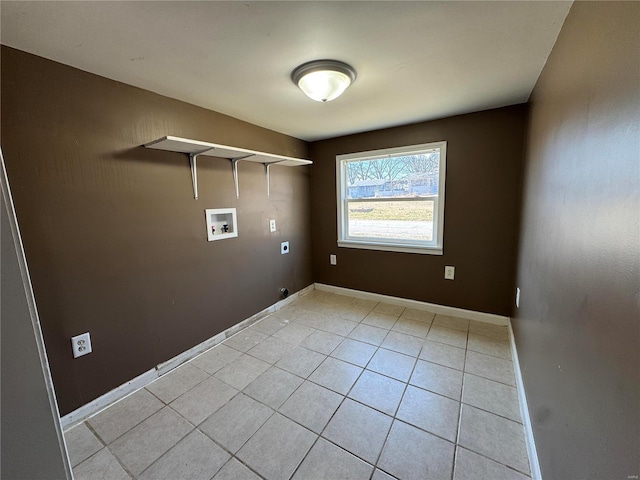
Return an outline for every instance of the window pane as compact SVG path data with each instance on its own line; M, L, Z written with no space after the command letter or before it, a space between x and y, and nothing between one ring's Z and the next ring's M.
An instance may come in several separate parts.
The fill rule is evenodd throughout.
M348 161L346 165L347 183L347 199L370 198L396 198L429 196L438 194L440 152L437 150L423 154L367 160Z
M382 201L368 202L348 201L347 208L348 237L353 238L376 238L383 239L433 241L433 215L435 204L434 199L424 200L417 199L413 201Z
M351 153L336 156L336 185L338 193L338 245L343 247L431 254L441 255L443 242L444 196L446 161L446 141Z

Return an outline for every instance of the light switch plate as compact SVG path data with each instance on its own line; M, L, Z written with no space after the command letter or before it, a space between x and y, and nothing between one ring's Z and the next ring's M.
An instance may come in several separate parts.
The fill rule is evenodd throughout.
M287 241L281 243L281 254L288 254L289 252L289 242Z
M337 258L335 254L330 254L330 264L333 265L337 265Z

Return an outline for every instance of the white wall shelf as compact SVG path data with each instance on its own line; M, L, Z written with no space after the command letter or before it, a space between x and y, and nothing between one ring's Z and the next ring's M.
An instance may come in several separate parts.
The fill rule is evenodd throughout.
M239 199L238 162L245 161L264 164L267 192L268 197L270 192L269 170L272 165L289 166L289 167L313 164L308 160L228 146L171 136L166 136L143 145L147 148L178 152L188 154L190 159L194 198L198 200L197 169L197 157L201 155L228 159L232 162L233 176L237 198Z

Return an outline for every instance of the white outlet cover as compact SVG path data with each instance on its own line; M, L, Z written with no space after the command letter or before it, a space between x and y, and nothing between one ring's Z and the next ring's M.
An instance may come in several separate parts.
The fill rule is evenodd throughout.
M290 250L289 249L289 242L287 241L281 243L281 254L288 254Z
M269 221L270 228L270 232L275 232L276 230L276 221L277 220L273 219Z
M337 265L337 258L335 254L330 254L330 264L333 265Z
M91 353L92 351L90 336L89 332L82 334L71 338L73 357L76 358Z
M454 280L455 274L455 267L453 266L445 266L445 270L444 277L445 279Z
M520 298L520 288L516 288L516 292L515 303L516 307L519 308Z

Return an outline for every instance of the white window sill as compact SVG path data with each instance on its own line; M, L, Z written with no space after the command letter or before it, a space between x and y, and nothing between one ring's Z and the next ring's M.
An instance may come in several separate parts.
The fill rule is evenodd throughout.
M443 255L443 249L440 247L429 247L414 245L403 245L388 243L367 242L363 241L344 240L340 240L337 242L339 247L363 249L409 253L433 255Z

